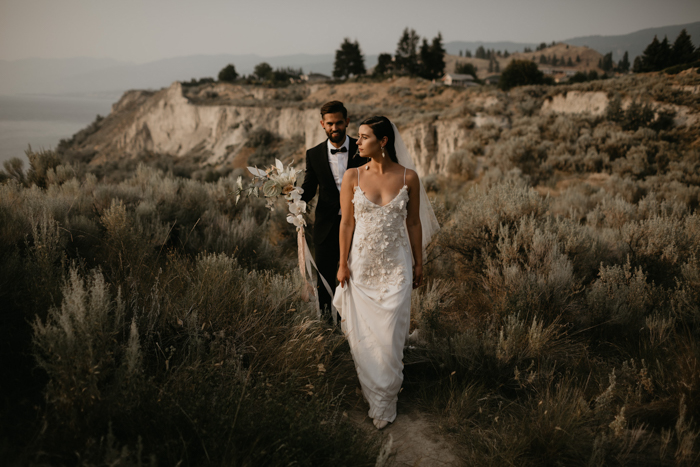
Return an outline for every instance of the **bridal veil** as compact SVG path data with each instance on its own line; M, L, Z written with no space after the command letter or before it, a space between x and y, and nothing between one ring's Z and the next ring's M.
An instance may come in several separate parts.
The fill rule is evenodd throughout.
M424 187L422 181L420 181L420 217L422 228L422 249L425 250L431 239L440 227L431 205ZM416 172L416 168L403 140L396 126L392 123L392 127L394 132L395 140L394 144L396 152L398 163Z

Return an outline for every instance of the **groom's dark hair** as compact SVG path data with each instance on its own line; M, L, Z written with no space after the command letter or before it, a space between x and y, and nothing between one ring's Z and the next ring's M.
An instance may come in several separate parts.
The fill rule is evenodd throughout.
M338 101L331 101L324 104L321 108L321 115L322 119L325 114L335 113L339 113L338 112L342 113L344 119L347 119L347 110L342 102Z
M375 137L379 140L386 136L388 139L385 149L387 153L392 161L398 163L395 146L395 136L392 124L389 119L383 116L374 116L366 119L360 123L360 126L365 125L369 126L374 133Z

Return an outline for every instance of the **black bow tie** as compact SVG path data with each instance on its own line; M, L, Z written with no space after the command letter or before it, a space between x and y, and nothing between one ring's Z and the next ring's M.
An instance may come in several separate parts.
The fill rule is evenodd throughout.
M337 149L335 149L331 148L330 150L331 154L335 154L339 152L347 152L347 148L344 146Z

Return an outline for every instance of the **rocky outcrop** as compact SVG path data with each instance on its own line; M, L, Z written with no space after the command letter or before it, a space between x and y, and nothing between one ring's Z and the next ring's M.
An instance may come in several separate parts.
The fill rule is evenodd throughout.
M397 123L421 177L432 173L447 174L452 155L478 154L478 144L499 128L509 128L513 116L546 116L553 113L603 115L609 104L608 92L568 90L546 98L541 105L527 93L506 95L492 89L481 92L469 92L436 86L426 81L401 78L377 83L316 84L273 88L216 83L210 85L184 88L177 82L157 92L133 91L125 93L108 117L94 126L97 130L84 137L74 139L73 150L83 150L94 155L93 162L98 164L119 157L136 157L145 152L167 154L178 157L196 156L201 164L242 167L253 150L244 148L254 130L264 129L285 139L304 140L306 148L313 147L327 137L319 123L319 108L325 101L338 99L346 102L352 117L350 133L356 132L358 119L377 113L384 113ZM665 109L675 112L677 126L696 126L698 113L692 108L666 103L651 103L657 111ZM624 109L629 105L629 97L623 97L621 104ZM294 156L297 161L301 155L300 144ZM409 93L397 93L395 89L410 89Z
M605 92L589 92L569 91L568 93L560 94L554 96L550 99L545 100L541 109L541 113L545 114L550 113L567 113L571 114L578 113L588 113L595 116L602 115L607 108L609 100Z
M419 176L424 176L430 173L445 173L449 156L456 151L467 136L464 119L443 121L437 120L433 122L417 124L401 129L401 133L408 150L412 156Z
M318 111L296 107L286 107L280 108L260 106L221 105L199 105L191 102L183 95L181 83L175 82L168 88L146 97L135 92L127 93L113 108L114 122L108 122L106 129L86 144L106 158L110 155L135 156L145 151L167 154L180 157L191 155L205 156L206 161L211 164L218 164L233 156L246 142L251 131L262 128L286 138L304 135L307 146L315 145L326 136L319 124ZM134 102L139 102L138 108L127 116L117 117L133 107ZM120 125L114 125L118 119Z
M182 84L175 82L168 88L154 93L128 92L113 107L113 111L104 127L83 144L99 154L97 163L113 157L133 157L145 152L161 153L181 157L196 155L203 156L206 163L217 165L233 159L246 143L252 131L263 128L286 139L302 135L307 148L316 145L327 137L319 123L318 109L299 106L265 106L265 99L256 105L231 105L224 103L209 105L194 102L183 95ZM401 130L409 151L412 155L420 175L444 171L448 158L465 138L466 127L464 118L412 123ZM501 124L508 119L478 114L471 125ZM252 89L260 93L270 93L264 89ZM269 95L263 94L257 97L269 99Z
M609 99L607 93L601 91L595 92L589 92L569 91L569 92L556 95L544 101L541 110L542 114L556 113L575 114L587 113L596 116L602 116L606 111L609 103ZM674 122L675 126L685 126L689 127L695 125L698 121L697 113L693 112L689 107L685 106L652 101L649 103L656 112L663 111L671 112L675 115ZM621 102L622 109L626 109L632 104L633 100L626 96ZM684 91L693 93L695 91L691 87L687 87Z

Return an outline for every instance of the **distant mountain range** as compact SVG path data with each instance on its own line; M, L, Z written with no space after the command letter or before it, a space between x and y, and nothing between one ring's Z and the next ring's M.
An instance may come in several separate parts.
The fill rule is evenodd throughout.
M688 24L645 29L630 34L613 36L587 36L574 38L562 41L572 45L585 46L594 49L602 54L612 52L614 61L621 59L625 51L628 51L631 63L637 55L641 55L648 44L652 41L655 35L662 41L665 35L672 45L682 29L686 29L696 47L700 45L700 22L696 22Z
M158 89L169 85L175 81L187 81L192 78L215 77L226 64L233 63L238 73L244 75L253 73L255 65L265 61L275 68L280 67L302 68L304 72L313 72L331 75L333 66L334 54L302 54L273 57L263 57L255 54L239 55L222 55L196 55L170 58L141 64L105 59L78 58L68 59L31 59L8 61L0 60L0 95L27 94L78 94L121 93L130 89ZM365 56L367 67L374 66L377 60L376 56Z
M120 94L129 89L158 89L177 81L184 81L192 78L215 77L226 64L234 63L239 74L252 74L255 65L264 61L275 67L288 67L301 68L306 72L315 72L331 75L334 58L334 54L301 54L271 57L248 54L244 55L196 55L164 59L143 64L137 64L109 59L80 58L62 59L48 59L0 60L0 95L33 94ZM610 36L590 36L573 38L560 41L575 45L585 45L603 54L613 51L613 59L618 61L627 50L631 60L640 55L656 34L660 39L667 35L671 43L684 27L696 45L700 44L700 22L687 24L647 29L624 35ZM521 51L526 47L534 48L539 44L508 42L470 42L455 41L444 44L447 52L455 55L468 48L473 54L480 45L485 48L511 52ZM367 69L376 65L377 55L365 56Z
M628 51L631 63L637 55L641 55L646 47L653 39L655 35L661 40L666 36L671 45L682 29L686 29L696 47L700 44L700 22L646 29L624 35L604 36L599 35L579 37L556 41L578 46L586 46L593 49L602 54L613 53L613 60L617 61L621 59L625 51ZM473 54L479 46L489 49L513 52L518 51L522 52L526 46L535 49L540 43L492 42L470 42L454 41L445 44L445 48L448 53L457 55L461 51L470 50ZM546 43L551 44L551 40Z

